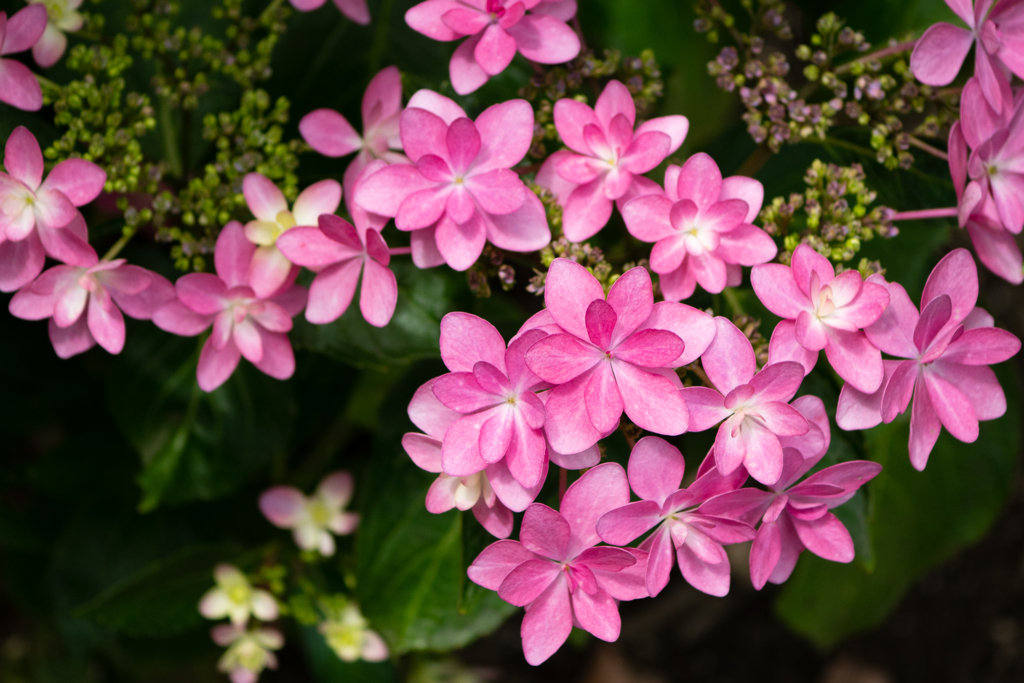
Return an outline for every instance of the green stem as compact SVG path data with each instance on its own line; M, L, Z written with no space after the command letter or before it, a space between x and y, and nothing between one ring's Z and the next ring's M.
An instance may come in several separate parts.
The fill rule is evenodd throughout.
M54 89L59 91L62 90L64 86L62 86L36 73L32 75L34 75L41 86L44 87Z
M134 228L127 228L128 231L123 233L122 237L115 243L101 259L103 261L108 261L113 260L134 236L138 230Z
M166 97L160 99L159 107L159 118L164 146L164 150L169 172L174 176L180 178L183 173L183 166L179 147L177 143L172 109Z
M735 316L742 316L747 315L741 304L734 288L730 287L724 288L722 293L728 304L732 310Z
M379 15L376 21L377 24L373 42L369 54L368 64L370 68L370 76L374 75L379 71L381 62L387 43L388 34L391 22L391 17L393 5L393 0L383 0L380 5Z

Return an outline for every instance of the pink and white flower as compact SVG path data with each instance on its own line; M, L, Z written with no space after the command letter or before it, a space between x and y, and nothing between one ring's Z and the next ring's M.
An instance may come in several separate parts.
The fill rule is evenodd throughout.
M30 5L37 4L43 5L47 11L48 19L44 32L32 48L33 57L38 65L44 68L52 66L58 61L65 51L67 46L67 40L66 33L73 33L81 29L85 19L78 10L84 0L27 0Z
M371 18L366 0L332 0L340 12L347 18L355 23L362 25L366 25L370 23ZM308 12L317 9L325 4L326 0L290 0L291 4L300 12Z
M199 611L205 618L217 620L227 617L235 627L244 627L251 616L263 621L274 621L279 615L278 605L272 594L265 590L254 588L244 574L237 567L223 562L215 567L214 576L217 585L205 593L199 604Z
M326 475L309 498L296 488L288 486L277 486L267 490L260 497L259 506L265 517L277 527L292 530L297 547L307 551L316 551L326 557L333 556L336 550L334 535L348 535L354 532L359 523L359 515L345 510L351 500L354 486L352 475L344 470Z
M284 639L280 632L271 628L258 628L248 629L231 624L225 624L212 629L211 634L215 643L228 648L218 662L217 669L222 672L228 674L232 683L256 683L264 668L276 669L278 663L273 651L283 647Z
M388 647L382 637L375 631L368 628L369 624L356 605L348 602L335 616L318 624L318 629L327 644L342 661L353 662L360 660L371 662L385 661L389 655Z
M600 541L595 526L603 514L629 503L629 486L625 471L616 463L606 463L590 469L567 489L558 511L536 502L525 511L519 541L503 540L490 545L474 561L466 573L473 582L498 593L502 599L514 605L527 607L521 630L525 658L531 665L539 665L557 651L566 640L574 624L610 643L618 638L621 626L617 601L648 597L645 581L647 552L630 548L595 547Z
M570 61L578 55L581 47L579 36L565 23L575 15L575 1L547 2L540 0L426 0L409 9L404 17L411 28L435 40L452 41L469 36L456 50L450 62L450 80L457 94L465 95L477 90L491 77L503 72L512 61L517 51L529 60L544 64L556 64Z
M26 51L35 46L43 35L47 27L47 7L35 4L31 4L8 17L6 12L0 12L0 101L22 110L35 111L41 109L43 103L41 86L35 76L25 65L14 59L2 59L3 56Z

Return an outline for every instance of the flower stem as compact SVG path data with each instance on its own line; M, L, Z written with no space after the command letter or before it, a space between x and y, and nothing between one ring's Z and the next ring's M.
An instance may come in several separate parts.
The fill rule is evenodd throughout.
M101 259L103 261L108 261L113 260L132 238L136 234L137 230L136 228L128 228L122 235L122 236L108 251Z
M838 76L849 72L854 64L866 62L875 59L882 59L889 56L911 50L916 45L917 39L909 41L891 46L861 57L839 66L834 69L834 73Z
M393 247L389 249L389 253L393 256L402 255L406 255L411 254L411 246L409 247Z
M567 487L567 470L559 466L559 503L561 506L561 502L565 494Z
M34 72L33 74L41 86L60 91L64 87Z
M947 153L940 150L911 135L908 135L908 140L911 145L920 149L938 158L948 162L949 158Z
M903 212L897 213L890 218L891 221L900 221L937 218L957 217L958 213L958 207L949 207L947 208L942 208Z
M723 289L722 293L728 304L732 310L735 316L742 316L746 314L737 296L734 288L730 287L727 287Z

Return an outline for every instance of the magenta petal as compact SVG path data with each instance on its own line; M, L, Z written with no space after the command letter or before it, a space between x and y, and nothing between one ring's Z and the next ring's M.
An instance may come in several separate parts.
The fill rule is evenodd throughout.
M621 625L617 602L605 591L600 589L592 595L578 588L572 595L573 614L582 628L598 638L608 642L614 642L619 636Z
M713 564L704 561L686 544L677 549L677 558L682 575L693 587L707 594L722 597L728 594L730 582L730 567L727 555L721 562Z
M319 109L311 112L303 117L299 123L299 131L305 141L317 152L329 157L343 157L362 148L363 142L359 134L340 113L330 109Z
M878 389L884 376L880 351L870 343L861 329L853 333L829 328L829 342L825 349L825 354L833 368L844 379L852 384L855 388L866 393L872 393Z
M567 259L557 259L550 265L545 288L545 304L559 326L571 334L582 339L588 338L585 320L587 310L592 301L604 298L604 291L597 279L582 266Z
M971 32L944 22L940 22L930 27L917 42L911 56L910 66L915 77L923 83L936 86L947 85L957 76L974 41L974 37Z
M802 543L813 553L823 558L831 561L847 563L852 561L854 557L854 546L848 530L833 514L829 513L816 520L808 521L792 518L793 524Z
M810 305L808 297L798 286L791 269L779 264L762 264L754 267L751 273L751 284L760 301L773 313L783 318L794 319L803 311L809 309Z
M587 471L584 475L570 486L562 500L561 507L561 514L568 523L572 531L566 557L573 558L584 550L597 544L600 539L596 530L596 525L600 517L611 510L624 506L629 502L629 486L625 471L617 463L604 463Z
M776 522L762 524L751 547L749 562L750 566L751 581L757 590L761 590L767 582L779 561L781 552L781 539L779 530Z
M34 191L40 186L44 171L44 162L40 147L34 135L25 126L18 126L11 133L6 141L3 162L6 171L14 178L22 182Z
M942 424L931 402L928 390L924 383L924 378L919 374L915 390L916 399L913 404L911 414L909 446L909 455L911 463L915 469L921 471L925 468L929 455L935 444L941 431Z
M682 397L675 386L665 377L625 362L614 362L613 368L626 413L635 424L654 433L665 435L677 435L686 431L688 423L688 413Z
M467 569L467 573L470 579L479 585L492 590L497 591L506 576L517 566L538 556L528 550L518 541L505 540L493 543L483 550Z
M536 600L560 574L561 569L560 565L546 560L536 559L530 559L514 568L504 579L498 591L498 595L505 601L517 606L524 606Z
M315 324L326 324L338 319L350 305L358 282L362 260L353 258L329 267L317 274L310 287L306 319Z
M626 272L613 284L608 293L607 301L616 314L614 333L611 343L616 346L641 326L650 316L653 311L653 287L650 276L645 268L635 267ZM676 359L678 353L669 362Z
M716 335L702 357L702 364L709 378L722 393L728 393L738 386L749 382L756 372L756 361L750 341L731 321L722 317L715 317Z
M672 332L684 342L684 352L668 366L675 368L690 364L704 353L716 334L716 328L713 318L705 313L685 304L666 301L654 304L651 314L637 330L652 329L662 329Z
M631 488L641 498L662 504L668 496L678 490L683 478L685 466L683 457L678 448L658 437L648 436L639 440L631 452L628 465L628 477Z
M41 86L31 71L24 64L12 59L0 59L0 100L14 107L27 111L37 111L42 108L43 101Z
M586 410L584 391L589 376L583 375L578 378L556 387L548 393L546 408L545 433L552 447L560 453L578 453L590 448L603 436L592 424Z
M581 46L578 35L565 22L549 16L534 14L527 14L518 22L506 30L515 39L519 52L528 59L544 64L557 64L573 60L579 54Z
M483 319L468 313L454 312L446 315L442 320L440 326L440 342L441 356L449 370L456 372L472 372L477 362L487 362L505 373L505 344L500 334L492 324Z
M40 191L49 190L57 190L64 194L74 206L82 206L94 200L103 189L106 178L106 174L99 166L86 160L73 158L58 163L51 171L40 187Z
M203 391L211 392L217 388L229 378L237 366L241 355L236 345L230 340L220 351L214 347L214 337L211 336L203 346L200 356L197 369L197 378L199 386Z
M499 500L491 507L487 506L485 501L481 498L472 508L473 515L481 525L496 538L505 539L511 534L514 526L514 514Z
M672 568L675 563L675 554L670 531L667 525L663 525L653 534L641 544L641 548L648 551L648 563L645 578L646 589L651 597L657 596L668 584Z
M483 31L474 49L474 59L484 72L492 76L501 73L510 64L516 53L516 40L497 24L490 24Z
M1013 334L1004 330L993 328L978 328L966 331L947 347L940 358L949 362L967 365L987 365L1000 363L1014 356L1020 349L1020 340Z
M606 225L612 214L613 201L604 195L602 179L598 178L590 183L577 187L563 203L563 231L568 240L575 242L581 242L587 240L598 232Z
M647 532L661 521L660 506L655 500L644 500L625 505L608 512L599 519L596 527L598 534L603 541L614 545L626 545Z
M573 622L570 596L564 573L559 575L537 599L528 606L521 626L524 654L528 663L535 666L544 662L561 647L571 632Z
M458 94L465 95L474 92L487 82L490 76L480 65L476 60L475 53L476 49L483 37L482 32L468 38L460 44L453 54L449 67L450 77L453 88Z
M569 523L561 514L542 504L534 504L527 508L524 514L520 538L524 547L533 552L556 561L569 559L573 556L568 554L571 531Z
M922 307L926 307L931 300L943 294L949 295L952 305L951 324L964 320L974 308L977 300L978 292L977 270L973 258L967 250L960 248L952 251L940 260L926 282L921 301Z
M86 316L81 316L74 324L68 327L59 327L51 317L48 326L48 331L51 342L58 357L65 359L86 351L97 343L90 333Z
M952 383L926 369L921 374L929 395L930 402L943 426L957 439L964 442L971 443L977 439L979 432L978 420L973 407L967 397Z
M283 486L278 486L267 490L259 497L259 507L264 516L273 524L281 528L292 528L299 522L305 509L305 498L301 492L293 487Z

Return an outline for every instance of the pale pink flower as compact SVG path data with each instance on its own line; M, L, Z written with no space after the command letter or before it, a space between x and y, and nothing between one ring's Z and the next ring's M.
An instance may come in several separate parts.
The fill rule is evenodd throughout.
M363 135L361 136L341 114L331 109L317 109L304 116L299 123L299 131L305 141L316 151L328 157L342 157L358 152L345 170L343 182L345 198L351 214L355 180L371 161L379 159L389 163L409 163L409 159L399 152L402 148L399 127L402 93L401 76L397 67L388 66L373 77L364 93L362 104Z
M222 229L217 241L214 256L216 274L196 273L185 275L176 282L177 297L157 311L153 318L155 324L166 331L185 336L195 336L213 325L213 331L202 348L197 369L198 384L205 392L213 391L229 378L243 356L263 372L276 379L288 379L296 368L293 352L286 333L291 330L293 317L305 306L307 295L305 288L287 283L271 298L259 298L249 285L255 245L248 241L241 223L232 221Z
M243 179L243 194L249 209L256 218L245 225L245 236L259 248L254 251L249 284L258 297L267 298L280 290L289 278L294 279L297 270L276 246L277 239L287 231L295 227L317 227L320 214L334 214L340 204L343 187L336 181L328 179L310 185L298 195L291 210L283 193L271 180L259 173L250 173Z
M277 602L271 593L265 590L254 588L244 574L237 567L223 562L215 567L214 576L217 585L206 592L200 601L198 609L205 618L217 620L228 617L233 625L244 628L251 616L263 621L273 621L278 617L279 611Z
M85 221L74 221L79 215L76 208L89 203L101 193L107 176L99 166L81 159L68 159L57 164L43 181L44 165L42 153L36 138L24 126L18 126L10 135L5 144L4 166L7 172L0 174L0 291L14 291L37 277L42 270L47 255L70 265L90 267L96 263L96 252L88 245Z
M91 261L82 266L59 265L49 269L32 282L23 286L10 301L9 308L13 316L28 320L49 319L49 336L58 357L67 358L86 351L97 343L109 353L118 354L123 348L125 340L125 325L122 312L136 319L151 319L159 308L174 298L174 289L170 282L158 274L126 263L125 258L101 262L93 251Z
M766 491L749 487L715 497L700 508L701 512L727 517L733 517L751 524L761 523L751 548L749 561L752 584L759 590L768 582L780 584L789 578L802 551L806 549L824 559L836 562L849 563L856 557L853 542L847 529L830 510L848 501L860 487L873 478L882 470L882 465L868 461L849 461L823 469L800 483L795 483L818 462L821 456L806 458L796 448L786 447L784 451L784 468L780 480ZM822 415L827 430L827 418L822 407Z
M532 666L542 663L561 647L575 624L604 641L616 641L621 627L617 601L648 597L645 582L647 552L631 548L594 547L601 541L594 526L603 514L629 503L629 486L625 471L617 463L604 463L589 470L568 488L561 502L560 512L538 503L531 505L524 514L519 541L503 540L492 544L479 555L468 569L468 577L481 586L496 591L504 601L527 608L521 629L525 658Z
M570 241L579 242L588 239L606 225L611 215L613 202L620 200L620 210L625 201L641 194L660 191L656 184L639 175L651 170L680 147L688 131L688 121L684 116L674 115L649 120L636 127L636 110L632 95L621 82L613 80L608 83L593 108L571 98L564 98L555 103L554 120L559 136L571 151L560 151L550 156L537 174L537 183L555 193L563 209L563 232Z
M259 506L265 517L277 527L292 530L297 547L307 551L316 551L326 557L333 556L336 550L334 535L348 535L354 532L360 521L359 515L345 510L352 497L354 485L351 473L339 470L324 477L313 494L307 497L298 489L288 486L277 486L267 490L260 496Z
M44 6L33 4L20 10L9 18L6 12L0 12L0 101L22 110L35 111L41 109L43 101L41 87L35 76L26 66L14 59L3 59L4 56L28 50L37 44L47 27L47 12Z
M809 425L800 412L788 404L795 395L803 379L803 366L791 361L773 363L758 371L754 351L749 339L726 318L716 317L717 334L701 359L705 371L715 388L695 386L682 389L682 394L690 414L690 431L703 431L721 422L716 438L714 451L717 468L726 476L742 465L755 479L764 484L775 484L782 472L782 448L780 437L800 436L807 433Z
M651 269L660 275L661 288L666 300L677 301L690 297L698 283L709 293L719 293L727 286L739 286L742 278L741 266L753 266L771 261L778 252L774 240L762 230L751 224L761 209L764 192L761 182L742 176L722 177L718 166L710 156L700 153L693 156L681 167L670 165L665 174L665 192L636 197L622 206L621 211L628 230L636 238L646 242L655 242L650 259Z
M32 48L33 57L39 66L47 68L55 64L65 52L67 45L66 33L79 31L84 23L84 18L81 13L77 11L83 0L27 0L30 5L37 4L43 5L47 9L48 19L44 32Z
M971 255L965 249L956 249L945 256L931 273L922 295L920 314L901 285L886 282L879 276L871 276L877 283L888 288L891 299L890 306L879 320L864 330L872 343L887 354L909 360L885 362L885 380L878 390L869 394L846 385L841 393L837 410L837 424L844 429L866 429L883 422L891 422L913 402L910 425L909 455L913 467L922 471L943 426L959 441L970 443L978 438L980 420L996 419L1006 412L1006 398L994 372L987 366L1007 360L1020 350L1020 341L1012 333L994 328L992 316L975 306L978 294L977 270Z
M606 298L601 283L581 265L559 257L549 267L545 289L546 315L533 317L526 325L550 332L531 347L525 356L530 369L545 381L555 386L547 400L545 431L550 442L559 452L581 452L618 427L623 412L639 427L663 435L679 435L688 429L688 412L679 390L683 387L673 368L691 363L704 352L714 335L714 324L709 315L680 303L660 302L654 305L651 277L641 266L627 271L611 287Z
M456 50L450 62L450 77L453 88L460 95L468 94L478 89L491 77L503 72L512 61L517 51L529 60L544 64L556 64L570 61L578 55L581 47L579 37L565 22L575 15L575 2L555 2L543 3L539 0L426 0L408 10L404 18L411 28L435 40L452 41L469 36ZM572 15L565 19L571 7Z
M366 25L370 23L371 18L366 0L332 0L340 12L347 18L355 23L362 25ZM291 4L300 12L308 12L316 9L325 4L326 0L290 0Z
M975 46L975 76L979 79L984 97L994 109L1002 109L1004 96L997 82L997 74L1002 70L1009 70L1020 76L1024 76L1024 5L1018 0L975 0L973 8L971 0L946 0L946 4L968 25L966 29L943 22L933 25L919 38L911 56L910 67L915 77L923 83L935 86L948 85L956 78L972 46Z
M425 89L415 94L402 114L400 128L404 150L415 165L395 164L363 178L355 189L355 202L368 212L395 218L395 226L404 231L411 231L412 259L421 268L445 263L457 270L466 270L478 259L487 240L499 248L519 252L535 251L549 244L550 234L543 205L510 168L525 157L533 139L533 108L524 100L513 100L489 107L473 122L454 101Z
M646 587L653 598L668 584L675 554L682 575L695 588L711 595L722 596L728 594L730 582L730 563L723 545L752 540L756 532L748 524L731 519L704 514L698 507L714 496L734 490L743 484L747 477L740 467L732 476L723 476L712 463L698 472L698 478L686 489L680 489L685 469L684 458L677 448L658 437L645 437L636 443L629 458L628 471L630 487L642 499L605 513L596 524L601 540L613 545L626 545L653 528L658 527L638 548L648 552Z
M881 383L883 374L880 352L866 338L862 329L876 321L888 305L889 297L885 288L875 283L862 281L859 271L849 269L837 276L831 263L808 245L802 244L794 251L790 268L779 264L756 265L751 272L751 282L755 293L768 310L784 319L774 330L770 343L770 362L795 361L803 365L805 374L810 372L816 363L821 349L839 376L860 390L874 392Z
M385 661L389 655L388 647L382 637L375 631L368 628L369 624L356 605L348 602L337 614L332 614L331 618L320 623L318 629L327 644L342 661L353 662L360 660L371 662Z
M228 674L232 683L255 683L265 668L276 669L278 662L273 652L283 647L284 639L280 632L271 628L254 628L250 629L232 624L223 624L212 629L211 636L215 643L228 648L218 662L217 670Z

